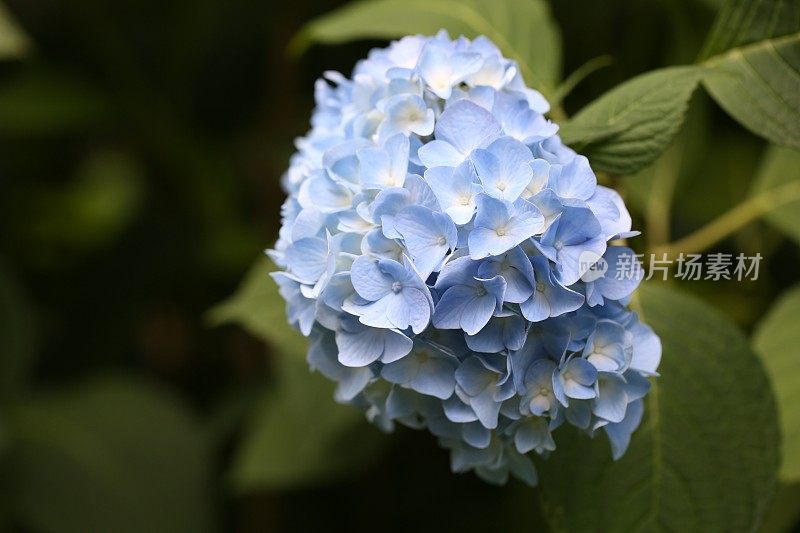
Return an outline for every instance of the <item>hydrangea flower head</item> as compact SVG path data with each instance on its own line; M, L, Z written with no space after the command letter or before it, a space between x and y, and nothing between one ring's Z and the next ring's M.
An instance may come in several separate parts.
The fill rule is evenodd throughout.
M530 453L545 456L557 449L557 427L568 423L591 435L601 431L607 435L615 458L621 457L641 419L650 376L655 376L661 353L659 338L625 305L643 276L632 250L610 243L633 235L630 217L618 193L599 185L588 160L560 142L557 125L545 118L550 106L540 93L525 86L516 63L508 59L486 38L452 40L443 32L434 37L410 36L373 51L356 66L351 79L330 71L318 83L311 131L301 139L282 182L289 196L283 206L280 236L270 255L282 270L273 274L287 305L288 321L311 339L309 365L338 383L335 399L362 408L370 420L389 431L397 424L429 430L451 453L453 471L473 471L490 482L505 483L510 473L532 485L537 481Z

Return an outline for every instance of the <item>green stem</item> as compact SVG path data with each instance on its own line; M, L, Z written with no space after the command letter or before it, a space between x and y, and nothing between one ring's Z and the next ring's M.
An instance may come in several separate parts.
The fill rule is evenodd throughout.
M748 224L758 219L767 213L777 208L800 199L800 182L792 182L785 185L763 192L751 197L728 211L703 227L683 238L668 244L656 246L649 251L653 254L665 254L669 257L673 257L681 253L699 253L730 236Z
M656 166L651 188L645 211L646 224L649 242L662 243L670 242L670 223L671 209L678 177L678 169L680 165L671 164L671 161L665 160ZM670 159L672 154L667 152L664 159Z
M599 69L610 65L614 63L614 58L609 55L604 55L593 58L579 67L568 76L555 90L551 98L552 105L556 106L581 82L592 73Z

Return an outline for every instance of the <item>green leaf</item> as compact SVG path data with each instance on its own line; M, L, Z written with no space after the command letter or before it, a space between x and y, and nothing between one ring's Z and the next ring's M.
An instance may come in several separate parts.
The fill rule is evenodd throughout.
M311 485L349 473L370 462L385 442L379 430L368 425L362 412L352 406L338 405L333 398L335 385L318 373L312 373L305 360L309 341L287 324L284 301L279 294L275 283L267 274L277 268L264 257L253 267L234 296L210 312L210 319L216 323L236 322L271 345L276 373L272 386L262 394L246 424L245 436L235 454L230 474L231 483L237 492Z
M248 422L243 440L235 454L230 474L231 483L237 492L267 489L284 489L319 484L354 473L371 463L386 443L386 437L376 428L368 425L362 412L353 407L338 404L333 400L334 384L319 374L311 371L303 360L284 356L277 359L278 373L274 386L266 391L258 402Z
M769 507L762 524L758 531L761 533L788 533L792 531L796 531L795 527L800 519L800 484L779 484L774 497Z
M713 308L694 298L679 293L676 288L647 284L638 291L640 316L662 337L663 353L659 373L646 402L645 420L634 434L628 451L618 462L611 459L610 448L604 435L591 439L572 431L559 430L555 437L559 448L539 467L544 504L557 529L572 532L676 531L682 533L720 531L732 533L754 531L773 491L778 457L778 432L774 401L766 376L757 357L752 354L743 335Z
M281 354L303 360L308 349L308 340L287 324L285 302L279 293L276 283L269 277L269 273L279 269L265 257L260 257L252 267L233 296L209 311L209 319L214 326L229 323L237 323L250 333L268 343Z
M736 47L745 45L765 39L777 37L796 32L800 27L800 3L796 0L728 0L723 6L719 13L709 34L699 58L704 59Z
M765 215L765 219L770 223L800 244L800 151L778 146L771 146L767 151L753 184L752 195L767 194L771 197L768 203L769 210Z
M482 34L498 45L505 55L517 60L526 82L549 97L561 76L561 36L545 0L494 0L490 2L483 0L364 0L352 3L312 21L295 38L291 46L296 52L301 52L312 42L337 43L366 38L385 39L417 33L431 35L444 28L454 37L462 34L471 38Z
M705 61L706 71L703 81L704 85L716 102L737 121L754 133L776 144L800 148L800 32L732 49Z
M782 481L796 482L800 481L800 364L800 331L797 326L800 322L800 284L783 294L759 324L754 334L753 341L754 348L763 361L772 382L776 394L783 436L783 459L779 474Z
M38 397L14 410L9 425L11 444L3 475L8 488L5 494L15 521L34 531L61 533L94 531L141 532L208 531L212 515L209 450L199 425L175 398L152 384L130 378L97 378L70 390Z
M79 77L50 70L28 68L15 76L4 81L0 88L0 133L5 135L22 136L48 136L80 131L112 116L112 107L107 95L89 82Z
M26 295L4 263L0 262L0 401L6 402L16 397L24 388L35 359L36 343L34 310Z
M28 38L19 26L3 3L0 3L0 60L18 58L25 55L30 50L30 42Z
M656 159L666 148L682 124L690 98L701 78L702 69L691 66L659 69L636 77L614 88L584 108L573 118L562 126L560 133L563 141L586 155L596 169L619 174L632 174Z
M129 154L118 150L98 150L87 157L79 166L74 179L60 186L42 186L31 199L31 203L25 210L36 214L28 223L31 240L53 251L53 255L63 258L62 249L90 249L110 243L131 224L141 209L145 185L145 175L140 162Z

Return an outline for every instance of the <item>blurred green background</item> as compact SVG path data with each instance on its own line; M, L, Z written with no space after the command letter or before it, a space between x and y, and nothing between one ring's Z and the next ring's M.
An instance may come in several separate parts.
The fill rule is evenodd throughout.
M259 0L6 0L0 13L0 522L10 531L293 531L329 529L546 531L535 492L515 483L503 488L489 486L470 475L451 475L447 456L428 434L401 429L389 438L363 423L359 414L335 405L324 379L309 375L303 362L278 359L258 338L258 323L214 327L227 313L207 311L231 295L259 254L275 240L283 195L278 184L297 137L308 129L315 78L328 68L345 72L378 41L312 48L301 57L287 55L286 44L307 21L344 3L336 0L296 0L278 3ZM565 75L594 57L609 55L614 63L590 75L563 103L569 115L624 79L660 66L693 61L718 7L715 0L559 0L551 6L564 35ZM676 177L671 233L680 237L747 197L767 144L740 127L699 90L675 144L651 168L618 182L641 229L658 174ZM797 244L759 221L717 247L718 251L764 254L759 282L684 283L750 331L779 292L799 281ZM252 277L272 292L258 268ZM230 310L254 303L235 300L226 307ZM790 502L800 501L797 491L781 494ZM281 308L274 308L270 319L283 321Z

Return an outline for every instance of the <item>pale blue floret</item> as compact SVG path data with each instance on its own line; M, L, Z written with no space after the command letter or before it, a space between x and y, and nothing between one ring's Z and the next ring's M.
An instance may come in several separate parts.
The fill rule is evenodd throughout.
M435 114L433 110L428 108L424 100L416 94L402 94L391 97L384 107L385 119L381 125L380 136L385 138L398 133L407 135L412 133L422 136L430 135L433 131Z
M611 372L601 372L598 374L597 387L597 395L594 399L592 405L592 412L602 419L612 423L620 423L624 418L628 402L625 379L621 375Z
M381 376L389 382L406 386L422 394L430 395L443 400L448 398L453 394L455 387L455 372L458 365L458 359L448 354L423 346L418 346L407 356L394 362L385 365L381 371Z
M349 209L352 204L352 191L345 186L333 180L327 172L323 170L317 170L306 180L301 184L298 196L298 202L303 207L313 207L317 209L322 213L333 213Z
M409 141L407 136L399 133L387 139L382 147L376 147L362 148L356 152L360 168L361 180L364 187L381 189L403 186L407 174L409 154Z
M631 345L633 336L620 325L610 320L599 320L594 331L587 340L582 356L593 365L599 372L622 372L628 367L632 354Z
M532 486L538 479L529 452L546 457L558 447L552 431L566 423L592 436L604 430L615 458L621 457L641 419L651 380L657 378L662 349L658 336L625 306L644 274L631 249L607 244L612 240L636 236L620 194L599 184L588 160L561 142L557 125L544 116L550 105L540 93L526 86L517 63L506 58L486 37L452 39L443 31L434 37L408 36L358 62L351 77L329 71L316 83L311 132L296 141L297 149L281 182L289 197L282 207L279 240L268 254L281 271L272 274L286 305L288 322L311 340L308 365L337 383L335 399L361 408L369 421L388 432L398 425L429 430L450 453L454 472L472 471L490 483L505 483L511 474Z
M584 303L584 296L579 293L564 286L559 280L546 257L542 256L535 256L531 259L535 282L535 290L529 299L521 303L520 308L524 317L532 322L539 322L551 317L556 317L579 308Z
M631 248L616 246L609 246L602 257L607 269L600 278L586 283L585 290L588 306L604 305L605 299L620 301L631 295L644 277L644 269Z
M603 427L609 439L612 451L612 456L614 460L619 459L625 452L630 442L632 432L637 428L641 421L643 413L643 400L637 400L628 405L625 416L621 422L616 424L608 424Z
M281 272L272 273L272 277L278 285L280 294L287 303L287 317L290 324L299 329L302 334L308 336L311 331L315 321L316 303L314 299L308 298L303 295L301 289L302 285L297 281L286 274Z
M527 146L511 137L501 137L493 142L485 149L475 149L470 158L481 181L485 193L492 197L511 202L515 201L529 185L533 177L533 170L530 166L534 159Z
M487 146L501 135L501 128L490 112L474 103L465 100L461 100L447 108L442 114L436 124L434 131L435 140L429 142L421 147L418 152L421 161L428 168L443 166L455 167L468 158L473 150Z
M311 284L315 284L324 273L327 267L328 261L328 244L325 239L313 237L309 237L298 240L290 245L285 252L285 258L288 269L301 283Z
M373 259L362 255L352 264L351 277L354 288L359 297L363 299L364 303L349 301L344 304L342 309L359 317L362 323L371 327L405 330L410 327L416 333L422 332L428 325L433 308L430 292L409 260L404 255L402 264L390 259Z
M633 336L633 353L630 365L631 369L637 371L646 376L656 376L661 357L662 349L660 339L649 326L635 320L628 326Z
M559 366L558 371L553 374L552 382L555 396L564 407L568 407L570 403L569 399L583 400L595 398L596 394L595 385L598 373L595 367L587 361L579 357L574 357Z
M491 256L500 255L540 232L543 226L544 219L538 208L525 200L519 199L513 204L481 193L476 199L477 209L473 230L469 235L468 244L471 259L481 259Z
M332 335L328 333L316 332L311 335L311 342L307 359L311 368L317 370L327 377L337 382L337 388L335 392L335 397L338 401L349 402L359 395L373 378L373 373L368 367L350 368L343 365L337 360L337 349Z
M602 234L600 225L596 218L588 208L578 207L565 207L536 244L539 250L551 261L556 263L559 280L565 285L569 286L578 281L589 269L593 263L602 256L606 248L606 241ZM588 261L584 259L587 255L594 260Z
M548 188L554 190L559 197L564 198L583 200L587 200L594 194L597 184L596 178L589 165L587 158L583 156L577 155L567 165L555 165L551 167L549 174Z
M394 221L394 228L402 238L406 248L423 279L427 279L432 272L439 270L445 258L449 252L455 249L457 241L457 232L456 227L450 217L442 213L433 211L420 205L415 205L404 208L396 215Z
M558 125L546 120L542 114L531 109L527 101L505 93L495 93L492 112L503 128L504 133L511 136L527 145L538 142L555 135L558 130Z
M378 360L384 363L390 363L400 359L411 351L413 341L397 330L372 328L362 324L354 317L350 317L341 321L341 325L335 336L338 352L339 362L348 367L361 367L366 366Z
M466 334L465 339L469 348L475 352L488 353L499 353L505 350L512 351L520 350L524 344L527 333L527 325L525 320L512 312L502 312L500 316L492 316L487 323L480 331L473 335Z
M426 46L419 61L419 67L420 75L432 92L437 96L444 99L449 98L453 87L468 76L478 71L481 66L481 59L480 55L473 53L458 52L450 53L443 47L434 42Z
M555 396L553 384L557 366L555 362L549 359L540 359L532 363L525 372L523 384L525 392L520 404L520 412L525 415L533 415L539 417L546 415L554 415L558 407L558 402Z
M638 236L640 232L631 230L632 221L630 216L619 193L609 188L598 185L594 193L586 203L598 219L603 229L603 233L608 240L624 239Z
M394 227L394 219L397 213L409 205L413 205L410 191L403 188L389 188L381 191L375 198L372 204L371 217L375 224L381 224L381 230L385 237L392 239L399 239L401 236Z
M444 290L434 312L433 319L433 326L440 329L459 329L470 335L475 335L487 324L493 315L501 311L506 288L506 282L502 277L497 276L487 279L483 279L475 277L464 279L462 283L455 284Z
M554 440L548 423L546 419L539 417L531 417L519 422L514 429L514 443L516 448L519 453L526 453L533 451L541 455L556 449L556 444Z
M481 356L475 355L469 356L458 368L455 375L458 386L456 390L461 400L472 408L479 421L487 428L491 429L497 427L501 403L514 395L515 391L513 380L511 379L506 356L487 354Z
M443 211L450 216L454 223L461 225L467 224L472 218L476 208L476 196L482 191L482 187L476 182L477 178L472 165L468 160L455 167L436 167L428 169L425 173L425 179L435 195Z
M580 429L587 430L592 430L592 400L571 399L569 406L559 411L559 419L563 418L570 424Z
M535 278L533 268L530 260L519 245L502 254L488 258L480 263L477 272L478 276L484 279L500 275L506 282L506 291L504 297L504 302L515 303L522 303L529 299L534 292Z
M398 240L387 238L383 233L381 229L373 229L366 233L361 243L361 249L363 254L381 257L391 259L400 262L405 251L403 247Z

